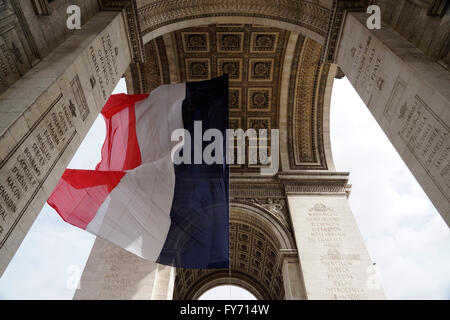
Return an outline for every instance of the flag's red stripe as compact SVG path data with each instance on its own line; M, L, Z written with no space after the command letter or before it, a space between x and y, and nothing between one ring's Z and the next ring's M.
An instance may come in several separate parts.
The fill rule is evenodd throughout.
M111 170L116 170L118 171L132 169L138 166L142 163L136 132L135 103L149 96L146 94L134 95L120 94L111 95L101 112L104 118L106 125L106 137L102 149L102 159L95 169L104 171Z
M136 127L135 106L128 108L129 112L129 118L128 137L126 155L123 166L122 170L126 170L135 168L141 164L142 162L140 150L137 138Z
M109 194L117 185L126 173L118 171L105 171L83 170L66 169L64 173L47 202L52 207L56 210L63 220L82 229L86 229L86 227L95 216L98 210Z

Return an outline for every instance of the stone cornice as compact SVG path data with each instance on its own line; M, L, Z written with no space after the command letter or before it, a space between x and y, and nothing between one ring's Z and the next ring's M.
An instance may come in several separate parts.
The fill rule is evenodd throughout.
M323 37L326 35L330 11L329 9L318 4L306 1L292 1L294 0L279 2L274 1L256 2L253 0L230 0L225 2L220 0L165 0L163 1L154 1L139 8L139 13L141 20L143 33L146 34L166 25L189 19L204 18L215 16L243 16L263 18L277 20L300 26L309 30Z
M124 11L124 17L126 18L127 30L129 35L132 58L132 62L137 63L143 63L145 60L145 54L140 25L136 0L99 0L99 4L100 10L107 11Z
M282 184L283 184L286 195L293 194L302 194L325 193L335 193L337 194L349 192L348 179L348 173L326 173L322 174L280 175L278 176Z
M328 28L326 35L324 47L321 58L321 63L330 62L335 63L337 46L338 44L342 27L347 11L364 11L369 1L365 0L334 0L331 14L329 15Z

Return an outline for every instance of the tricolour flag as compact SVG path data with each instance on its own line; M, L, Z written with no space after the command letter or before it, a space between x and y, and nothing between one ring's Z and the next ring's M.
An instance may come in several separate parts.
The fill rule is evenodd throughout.
M163 264L186 268L229 268L228 244L229 216L229 170L225 160L225 151L221 163L206 164L203 160L200 164L190 163L173 164L171 150L178 142L171 141L171 134L176 129L183 128L190 132L191 146L195 145L194 121L201 121L203 130L219 129L224 137L228 123L228 78L224 76L208 81L160 86L148 95L112 95L101 112L106 122L107 134L102 150L102 159L95 170L83 170L67 169L56 186L48 202L66 222L86 230L146 259ZM226 139L223 139L223 150L225 150Z

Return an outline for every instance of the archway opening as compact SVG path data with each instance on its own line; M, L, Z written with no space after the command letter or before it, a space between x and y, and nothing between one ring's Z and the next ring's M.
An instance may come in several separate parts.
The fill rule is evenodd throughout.
M241 287L233 285L219 285L208 290L203 293L197 300L257 300L257 297L249 291Z

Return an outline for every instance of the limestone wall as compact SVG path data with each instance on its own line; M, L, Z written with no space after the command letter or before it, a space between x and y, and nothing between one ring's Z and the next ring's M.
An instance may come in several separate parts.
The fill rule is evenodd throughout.
M122 12L101 12L96 15L80 30L76 32L0 96L0 275L2 274L77 149L79 145L130 62L130 51Z
M346 19L338 51L337 62L388 137L447 224L450 224L450 74L444 67L437 63L387 25L383 24L380 30L369 30L366 26L367 15L363 13L350 13Z

